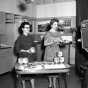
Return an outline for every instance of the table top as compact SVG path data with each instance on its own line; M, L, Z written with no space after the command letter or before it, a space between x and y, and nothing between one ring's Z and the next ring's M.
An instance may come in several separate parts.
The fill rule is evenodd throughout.
M59 73L67 73L71 70L70 69L71 66L67 64L54 64L51 62L52 63L42 62L34 62L36 63L31 63L28 65L22 65L16 64L15 67L17 73L20 74L46 74ZM30 65L31 65L31 66L30 67Z

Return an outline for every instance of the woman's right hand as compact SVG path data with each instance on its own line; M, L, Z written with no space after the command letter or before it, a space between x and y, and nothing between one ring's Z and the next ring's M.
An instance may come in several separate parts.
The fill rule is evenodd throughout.
M31 53L35 53L35 48L33 47L30 48Z
M25 51L28 53L31 54L31 50L29 49Z
M23 49L19 51L22 52L31 53L31 50L30 49L26 50Z
M59 44L63 42L63 40L59 38L55 40L54 39L54 43Z

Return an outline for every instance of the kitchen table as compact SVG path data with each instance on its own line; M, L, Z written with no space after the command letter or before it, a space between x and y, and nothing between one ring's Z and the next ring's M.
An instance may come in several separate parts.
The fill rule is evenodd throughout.
M17 86L21 85L19 84L22 83L22 88L25 88L25 84L26 80L30 80L31 78L35 78L36 75L36 77L42 75L45 75L41 77L43 77L47 76L47 77L51 75L52 76L57 76L58 81L60 77L61 78L65 80L64 81L65 88L67 88L67 78L69 74L70 70L70 65L66 64L55 64L52 62L33 62L35 63L31 63L27 65L22 65L16 64L15 69L16 69L17 77L17 78L19 82L18 84L17 82ZM59 87L61 88L60 85Z

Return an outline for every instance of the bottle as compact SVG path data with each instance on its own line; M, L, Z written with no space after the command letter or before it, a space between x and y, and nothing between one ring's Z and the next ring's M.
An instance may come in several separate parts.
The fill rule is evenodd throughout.
M56 56L54 58L54 64L58 64L59 63L59 59L58 52L56 52Z
M59 62L60 64L64 63L64 59L63 55L61 51L58 52Z

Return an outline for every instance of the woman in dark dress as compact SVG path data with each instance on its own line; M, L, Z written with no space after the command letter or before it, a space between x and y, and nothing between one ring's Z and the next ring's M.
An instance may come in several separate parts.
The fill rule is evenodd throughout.
M29 33L31 29L30 30L31 25L27 22L23 22L20 26L18 30L19 34L19 35L16 41L15 40L14 48L14 52L15 56L17 56L19 62L20 57L22 59L26 58L28 61L29 62L31 62L35 61L35 56L36 52L35 45L33 41L34 41L33 36L29 34ZM31 82L32 88L34 88L34 79L31 79Z

